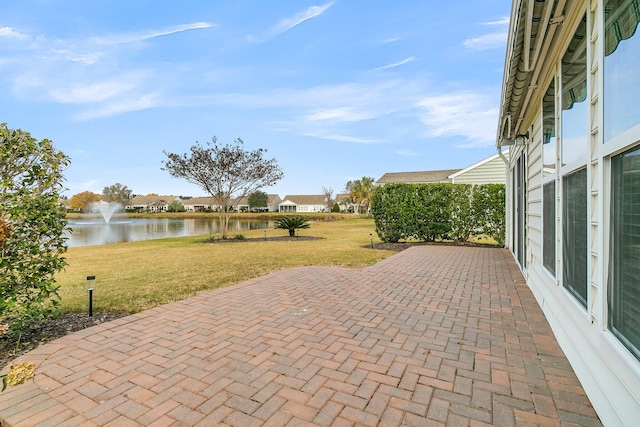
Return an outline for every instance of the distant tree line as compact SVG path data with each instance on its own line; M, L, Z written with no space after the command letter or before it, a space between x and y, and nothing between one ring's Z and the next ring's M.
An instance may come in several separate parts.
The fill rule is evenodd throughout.
M132 197L132 191L125 185L118 183L104 187L103 191L101 195L90 191L86 191L73 195L69 200L69 207L74 210L81 211L86 211L90 208L92 204L101 201L109 203L118 203L124 206L126 205L128 200Z

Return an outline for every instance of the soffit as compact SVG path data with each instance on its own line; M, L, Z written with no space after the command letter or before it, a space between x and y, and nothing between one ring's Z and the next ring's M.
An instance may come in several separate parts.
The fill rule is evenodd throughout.
M512 12L511 16L501 102L497 146L510 145L514 137L520 131L519 126L522 119L523 109L527 102L530 95L529 89L536 89L530 85L536 82L537 76L540 70L536 68L548 50L555 28L555 24L562 22L565 0L514 0L512 6Z

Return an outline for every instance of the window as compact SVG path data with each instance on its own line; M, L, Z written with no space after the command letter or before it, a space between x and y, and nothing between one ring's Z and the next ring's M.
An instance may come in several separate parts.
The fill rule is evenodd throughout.
M555 88L555 82L552 80L543 98L543 172L544 177L554 174L556 166L556 131Z
M585 168L563 176L563 285L585 308L587 303L587 172Z
M587 135L587 107L586 96L587 92L586 29L586 15L578 27L562 59L562 138L561 142L562 148L562 165L568 165L570 169L575 169L576 165L585 165L588 156Z
M640 146L616 156L612 157L611 166L612 171L610 260L608 298L608 314L609 328L612 332L636 357L640 359Z
M556 251L555 246L556 240L555 217L555 210L556 206L555 201L555 181L551 181L543 185L543 264L555 277L556 267Z
M556 183L555 185L556 173L557 147L556 142L556 102L555 79L553 79L549 85L543 97L542 106L543 134L542 157L543 185L543 230L542 255L544 267L555 276L556 270Z
M635 35L640 17L640 5L637 0L605 0L605 47L604 70L604 141L606 142L637 125L640 124L640 97L637 96L640 90L640 36Z
M561 136L560 140L562 181L562 284L586 309L587 303L587 260L588 256L587 235L588 214L587 209L587 171L585 167L588 156L588 140L587 131L588 127L587 102L587 69L586 54L587 44L585 15L579 24L562 59L561 70Z

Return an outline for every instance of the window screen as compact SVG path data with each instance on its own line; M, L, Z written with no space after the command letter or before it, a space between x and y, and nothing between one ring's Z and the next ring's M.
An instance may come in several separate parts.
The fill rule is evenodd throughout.
M587 301L587 173L585 168L563 176L563 284L580 303L586 307Z
M543 264L555 277L556 267L556 256L555 243L556 239L555 218L555 181L552 181L545 184L543 188Z
M636 357L640 359L640 146L612 158L611 166L612 172L611 235L610 260L608 298L608 312L609 328Z

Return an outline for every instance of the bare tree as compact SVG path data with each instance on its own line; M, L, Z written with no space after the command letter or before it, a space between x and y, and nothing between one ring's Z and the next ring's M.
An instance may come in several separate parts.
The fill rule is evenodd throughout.
M329 220L333 219L332 218L332 213L333 207L336 201L335 200L333 196L333 191L332 187L324 187L323 185L322 192L325 198L325 203L327 207L329 214Z
M223 238L227 237L228 226L232 208L231 203L234 198L243 198L263 187L272 186L284 176L275 159L266 159L262 157L267 150L261 148L251 151L244 150L242 139L238 138L232 144L220 145L214 135L211 142L204 146L198 142L190 148L190 153L180 154L164 152L168 159L164 161L162 170L168 171L171 176L185 179L189 182L198 185L212 197L216 199L221 226L221 233Z

